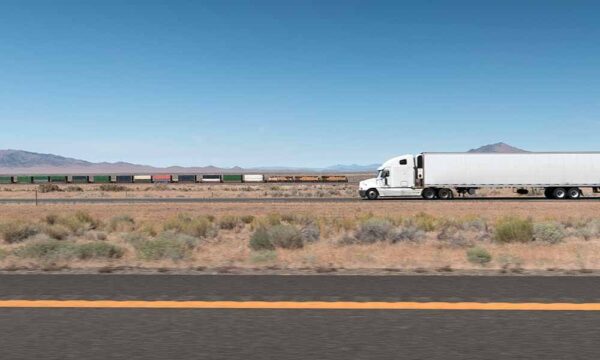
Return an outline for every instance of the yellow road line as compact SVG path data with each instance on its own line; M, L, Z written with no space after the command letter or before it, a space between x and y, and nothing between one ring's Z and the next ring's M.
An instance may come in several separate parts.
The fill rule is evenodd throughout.
M519 303L497 302L486 303L476 302L346 302L332 302L310 301L306 302L280 301L271 302L267 301L126 301L104 300L0 300L0 308L99 308L122 309L302 309L325 310L468 310L509 311L600 311L600 303Z

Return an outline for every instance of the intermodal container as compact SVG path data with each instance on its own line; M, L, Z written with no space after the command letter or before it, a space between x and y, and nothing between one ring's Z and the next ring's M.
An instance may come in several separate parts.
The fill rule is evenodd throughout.
M178 175L178 177L177 181L180 183L195 183L196 181L196 176L194 175Z
M133 179L134 177L130 175L117 175L116 178L116 182L119 183L133 183Z
M18 176L15 178L16 182L16 183L23 184L31 184L32 182L32 177L30 176Z
M243 176L243 182L263 182L264 180L264 176L259 174L246 174L244 175Z
M198 177L201 182L221 182L221 175L202 175Z
M137 175L133 176L133 182L138 183L151 183L152 181L152 176L148 175Z
M322 181L325 182L348 182L348 178L346 176L336 175L326 175L322 176Z
M49 181L53 183L66 183L67 181L67 176L55 175L49 177Z
M241 183L243 179L243 177L242 175L234 174L226 174L222 176L223 182L228 182L230 183L234 182Z
M76 176L72 176L70 180L70 182L75 183L81 184L82 183L89 183L88 176L82 176L78 175Z
M106 175L97 175L92 177L92 181L95 183L110 183L111 181L111 177Z
M294 176L294 181L297 182L320 182L321 178L318 176L305 175L302 175L298 176Z
M110 175L110 182L114 183L117 182L117 176L115 175Z
M49 176L33 176L32 179L33 179L33 183L48 183L49 181Z
M12 177L10 176L0 176L0 184L11 184L12 182Z
M152 181L155 183L170 183L172 180L172 176L170 175L153 175L152 177Z
M267 176L267 182L293 182L294 180L294 176L278 175Z

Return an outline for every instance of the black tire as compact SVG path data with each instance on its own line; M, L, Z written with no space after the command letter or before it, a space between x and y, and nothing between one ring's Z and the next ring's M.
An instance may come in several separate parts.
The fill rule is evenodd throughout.
M567 191L567 197L570 199L579 199L581 196L581 191L579 188L573 187L575 188L569 188Z
M422 197L427 200L432 200L436 198L437 194L437 192L435 188L425 188L422 192Z
M366 198L369 200L374 200L378 199L379 195L377 191L378 190L373 189L369 189L366 193Z
M438 190L437 195L437 196L439 199L448 200L453 198L453 191L450 189L446 188L442 188Z
M554 188L552 192L552 197L555 199L561 200L566 198L567 196L567 190L566 192L565 188L559 187L558 188Z

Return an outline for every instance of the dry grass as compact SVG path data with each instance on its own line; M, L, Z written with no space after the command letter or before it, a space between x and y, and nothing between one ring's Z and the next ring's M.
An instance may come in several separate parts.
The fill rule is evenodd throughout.
M145 198L149 197L158 198L255 198L259 197L274 198L321 198L358 197L357 183L304 184L272 184L263 183L259 184L80 184L75 186L63 184L23 185L6 185L1 188L0 198L32 198L37 190L41 198Z
M576 220L540 219L517 217L491 219L476 216L442 217L420 212L412 215L389 212L384 217L368 212L339 215L334 214L271 212L261 215L255 210L251 215L241 213L215 216L192 212L182 213L163 219L115 211L110 216L98 217L91 212L69 209L61 212L48 211L42 216L13 220L3 218L0 222L0 268L21 267L39 269L50 267L81 268L115 266L132 266L144 268L190 268L203 267L214 268L237 267L243 268L322 269L340 268L349 269L422 269L426 271L444 270L493 269L505 272L554 269L577 270L600 269L600 223L598 219L582 217Z
M23 219L35 219L44 217L49 213L67 216L78 211L84 211L103 221L107 221L115 215L128 214L137 220L160 223L178 213L185 213L199 215L211 215L221 217L228 215L241 217L260 216L275 214L282 216L303 216L325 218L335 221L338 227L348 227L344 222L358 215L363 216L390 217L394 219L401 219L423 213L439 219L464 218L482 218L493 220L504 217L508 214L524 218L531 218L536 221L559 219L564 222L576 222L593 214L600 214L600 202L593 201L569 202L552 201L544 202L527 202L483 201L474 203L468 202L446 202L442 201L428 202L402 201L361 201L354 203L302 203L298 202L284 203L225 203L131 204L45 204L38 206L23 204L3 204L2 220L12 221Z

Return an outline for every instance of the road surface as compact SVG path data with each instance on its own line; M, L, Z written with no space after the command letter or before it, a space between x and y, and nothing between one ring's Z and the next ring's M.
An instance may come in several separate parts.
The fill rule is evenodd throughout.
M533 303L550 308L557 303L583 307L600 304L600 277L550 277L386 276L258 276L100 275L1 275L0 282L0 347L4 359L355 359L594 359L600 351L600 311L538 311L443 310L440 305L461 303L474 307L478 304L511 304L523 307ZM307 303L322 302L326 304L431 304L437 310L276 309L281 302L300 306ZM84 308L76 306L79 301L112 301L117 307ZM152 304L171 303L181 305L178 309L152 308ZM224 302L242 304L237 308L218 308ZM249 309L243 304L262 303L262 308ZM212 304L217 308L197 308L193 304ZM48 307L52 301L65 303L59 308ZM32 299L40 308L29 305ZM128 309L125 304L140 304Z

